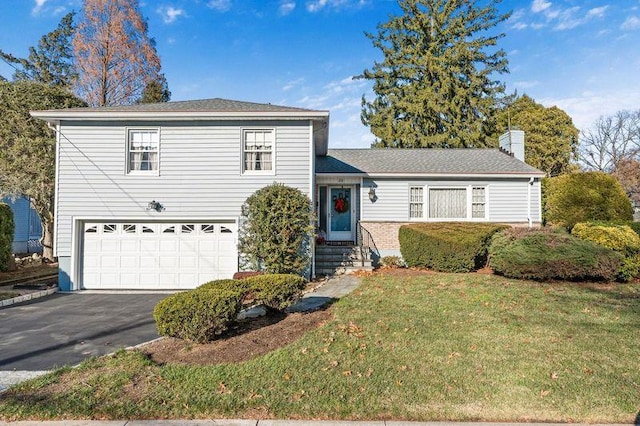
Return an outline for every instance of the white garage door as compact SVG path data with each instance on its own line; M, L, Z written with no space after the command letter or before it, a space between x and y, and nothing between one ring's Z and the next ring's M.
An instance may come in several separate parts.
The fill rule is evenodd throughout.
M190 289L213 279L230 278L237 270L237 250L236 246L237 228L236 223L130 223L85 223L83 235L83 289Z

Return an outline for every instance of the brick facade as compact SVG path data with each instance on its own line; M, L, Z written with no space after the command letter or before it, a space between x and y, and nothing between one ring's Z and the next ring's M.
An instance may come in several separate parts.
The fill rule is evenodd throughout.
M362 227L371 234L371 236L378 250L399 250L400 248L398 237L400 227L409 223L405 222L375 222L361 221Z

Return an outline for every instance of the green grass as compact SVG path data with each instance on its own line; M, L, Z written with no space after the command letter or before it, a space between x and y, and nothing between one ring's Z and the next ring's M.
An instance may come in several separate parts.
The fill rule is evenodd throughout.
M206 367L155 365L139 352L121 352L113 357L90 360L77 369L67 369L27 382L0 395L0 418L7 420L23 419L114 418L202 418L243 417L258 418L456 420L588 422L633 422L640 408L640 285L611 285L541 284L476 274L433 274L403 277L387 273L365 278L357 292L333 305L334 319L291 345L243 364Z

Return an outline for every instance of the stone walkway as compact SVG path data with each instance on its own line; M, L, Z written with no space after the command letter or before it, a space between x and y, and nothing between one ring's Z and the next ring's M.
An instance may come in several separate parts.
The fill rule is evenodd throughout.
M287 312L305 312L317 310L327 304L332 303L352 292L360 283L360 278L352 275L339 275L330 278L320 287L310 293L305 294L301 300L287 309Z

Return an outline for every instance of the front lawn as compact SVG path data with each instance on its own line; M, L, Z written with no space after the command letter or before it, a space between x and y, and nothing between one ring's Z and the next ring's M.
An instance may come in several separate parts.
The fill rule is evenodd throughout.
M26 383L0 395L0 418L5 420L65 418L210 418L233 417L263 418L527 421L633 423L640 407L640 284L618 285L541 284L478 274L416 273L410 272L384 272L365 278L358 291L332 306L333 319L293 344L244 363L210 366L156 365L140 352L121 352L117 356L92 360L75 369L67 369Z

